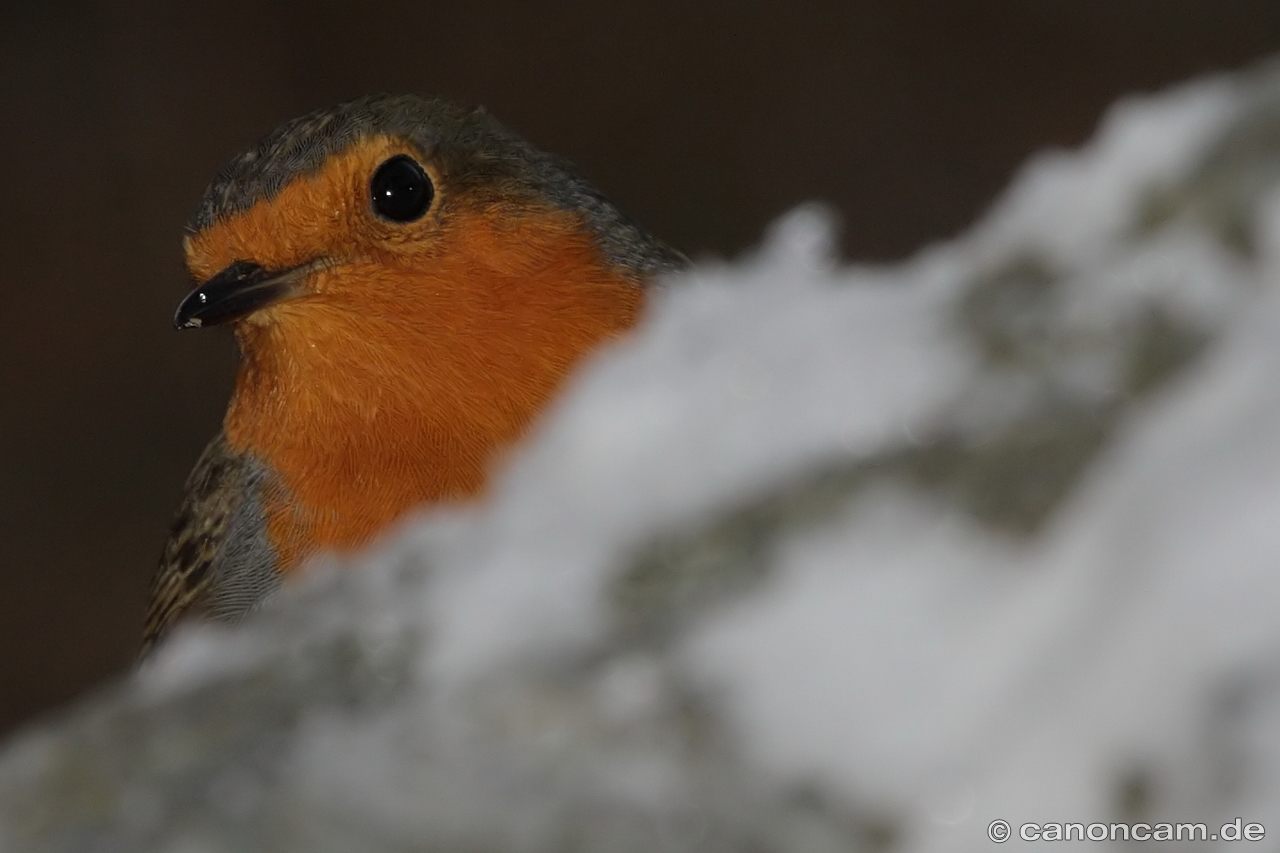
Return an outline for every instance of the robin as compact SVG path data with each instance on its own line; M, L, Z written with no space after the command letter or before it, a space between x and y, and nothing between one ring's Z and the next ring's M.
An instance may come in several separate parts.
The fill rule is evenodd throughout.
M230 324L242 356L222 429L195 464L152 585L144 650L187 614L228 622L243 617L316 551L357 547L412 507L476 496L495 453L519 437L579 359L635 323L647 282L686 263L684 257L634 225L562 160L533 147L484 112L437 99L385 95L358 99L287 122L229 163L206 191L184 241L187 267L198 285L178 306L174 324L180 329Z

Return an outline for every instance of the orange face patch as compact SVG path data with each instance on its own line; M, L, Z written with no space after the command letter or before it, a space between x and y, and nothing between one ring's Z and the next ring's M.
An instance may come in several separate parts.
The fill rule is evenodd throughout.
M451 176L402 141L377 137L331 158L320 171L298 179L273 197L188 239L189 269L202 281L238 259L280 271L321 260L302 297L269 307L235 326L244 356L224 427L231 447L257 456L271 468L279 482L265 496L270 534L286 570L315 548L355 546L415 505L475 495L496 452L519 436L580 357L635 323L643 295L635 274L608 264L579 215L528 201L528 195L486 186L484 193L451 192ZM424 217L408 224L380 220L370 207L369 179L379 164L401 152L417 158L435 184L436 198Z
M377 136L329 158L320 170L297 178L273 197L259 202L245 212L219 222L184 240L189 270L197 280L205 280L237 260L250 260L270 270L286 270L324 257L340 261L373 252L393 251L397 245L410 244L418 251L429 250L431 233L439 227L438 211L445 199L437 198L431 211L417 222L400 224L378 219L370 204L369 180L379 164L398 154L407 154L423 165L438 189L444 182L427 155L402 140Z

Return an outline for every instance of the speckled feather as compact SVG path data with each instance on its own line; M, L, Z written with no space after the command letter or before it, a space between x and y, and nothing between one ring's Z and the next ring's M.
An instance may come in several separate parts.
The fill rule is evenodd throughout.
M167 632L176 618L193 611L222 622L237 621L280 583L272 568L270 546L263 532L261 490L267 475L263 466L251 458L232 452L221 432L205 449L185 483L185 498L175 518L151 587L143 640L143 653Z
M534 148L480 109L467 109L442 100L411 96L380 95L357 99L286 122L229 163L207 190L188 229L195 234L246 212L260 201L272 199L298 178L318 172L329 158L374 135L403 136L424 152L443 172L452 192L490 193L501 187L500 203L508 208L525 200L580 214L608 262L639 274L641 281L688 264L684 256L635 226L561 159ZM241 619L279 584L275 554L266 532L265 498L289 499L266 465L249 454L237 453L221 432L207 447L186 483L186 497L178 513L154 579L145 631L144 653L188 612L223 622Z

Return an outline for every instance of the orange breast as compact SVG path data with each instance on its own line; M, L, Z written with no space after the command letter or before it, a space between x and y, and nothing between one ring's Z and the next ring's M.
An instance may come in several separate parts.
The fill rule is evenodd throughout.
M422 504L471 497L481 490L494 456L524 431L575 363L594 348L635 323L643 293L635 274L608 265L576 216L550 209L496 217L491 209L455 210L426 254L368 251L315 274L312 295L271 307L237 328L244 357L224 426L231 446L264 459L279 479L265 496L270 535L286 572L317 548L346 548L360 544L408 510Z

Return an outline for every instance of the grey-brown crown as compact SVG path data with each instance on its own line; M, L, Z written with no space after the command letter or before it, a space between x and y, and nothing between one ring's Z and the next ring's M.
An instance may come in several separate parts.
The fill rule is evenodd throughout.
M356 99L287 121L230 162L209 186L189 227L194 232L247 210L260 200L272 198L297 177L317 171L330 156L342 152L361 139L377 135L401 136L446 162L459 165L458 173L476 182L519 187L566 210L580 211L611 262L644 273L666 272L688 263L682 255L637 227L579 175L569 162L533 147L481 109L469 109L445 100L409 95L377 95Z

